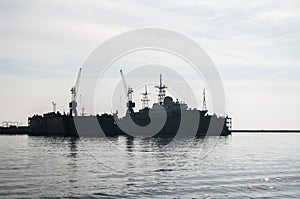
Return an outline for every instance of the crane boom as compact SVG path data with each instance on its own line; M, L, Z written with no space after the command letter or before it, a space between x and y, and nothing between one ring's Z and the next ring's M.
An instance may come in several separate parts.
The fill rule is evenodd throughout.
M81 75L82 68L80 68L76 79L75 85L73 86L71 90L72 92L72 98L75 102L77 98L77 92L79 88L80 79Z
M80 80L82 68L80 68L78 73L75 85L76 90L78 91L79 87Z
M120 72L122 79L124 92L127 97L127 101L128 99L128 94L127 87L128 89L127 84L127 83L124 75L122 70L120 70Z

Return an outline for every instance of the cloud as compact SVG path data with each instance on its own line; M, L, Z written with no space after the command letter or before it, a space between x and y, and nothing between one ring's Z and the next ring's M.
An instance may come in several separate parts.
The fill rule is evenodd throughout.
M73 84L63 79L74 79L78 69L90 53L94 49L102 42L119 33L136 28L145 27L154 27L165 28L180 32L197 41L207 52L218 68L225 85L234 83L239 89L228 88L232 96L239 96L243 89L247 90L249 96L264 98L263 93L257 95L253 85L257 86L262 89L267 89L271 92L265 97L270 103L285 104L283 97L281 102L276 101L278 85L274 84L269 85L267 79L274 83L280 78L280 83L297 81L300 74L300 59L299 55L300 37L300 17L299 12L300 2L293 0L282 1L276 0L254 1L218 0L192 0L182 1L178 0L170 1L163 0L153 1L120 0L112 1L83 1L79 0L71 1L26 1L4 0L0 2L0 85L12 85L17 82L21 83L30 79L55 80L60 79L65 88L69 88ZM26 94L34 99L38 99L39 84L31 83ZM291 82L285 86L292 88L285 93L287 98L294 99L296 91ZM252 109L245 101L245 111L233 114L237 118L241 118ZM62 90L55 90L55 95L60 97L60 102L68 100L67 94L59 95ZM13 107L15 102L7 100L0 105L3 111L3 107ZM230 110L236 110L234 98L229 98ZM252 124L246 120L239 120L238 125ZM262 108L266 103L257 101L257 107ZM49 90L56 89L50 84L46 84ZM253 81L263 81L258 85L253 83ZM40 110L46 110L45 104ZM288 110L293 107L289 103ZM15 89L17 93L18 87L11 87ZM2 92L1 97L7 94ZM33 100L35 104L41 103ZM242 102L237 106L243 106ZM24 119L28 116L23 114ZM285 124L290 124L287 120ZM4 90L8 87L4 86Z

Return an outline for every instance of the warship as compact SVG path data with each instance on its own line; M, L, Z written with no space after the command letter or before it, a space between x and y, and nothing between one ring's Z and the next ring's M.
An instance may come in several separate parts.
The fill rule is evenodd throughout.
M149 101L147 89L145 85L145 91L142 95L142 108L135 112L135 103L132 98L133 89L129 86L127 86L122 70L120 72L123 80L124 88L126 88L127 100L126 104L127 108L126 115L119 118L117 113L86 116L84 114L78 115L77 110L77 94L81 72L80 68L75 85L71 89L71 101L69 104L69 113L61 113L55 109L56 105L53 101L53 110L52 112L41 115L36 114L28 118L28 126L24 126L20 127L16 126L0 127L0 134L26 134L30 136L55 136L78 137L82 136L78 131L76 127L75 120L88 120L96 117L105 135L109 137L120 136L133 136L136 134L119 127L128 125L134 131L134 127L146 127L153 122L157 121L161 123L163 115L165 120L162 124L163 127L156 132L152 137L175 137L180 128L185 132L190 132L189 123L182 128L181 123L181 119L183 115L190 117L199 116L196 126L197 126L195 137L202 137L207 135L226 136L231 135L231 118L227 116L218 116L215 114L209 115L206 104L205 93L205 89L203 92L203 105L202 110L194 109L189 108L186 103L181 102L177 99L174 101L172 97L166 95L167 86L162 83L162 75L160 74L159 84L155 86L158 90L158 102L154 103L151 108L149 105ZM220 124L219 132L207 134L211 124ZM88 134L96 136L97 132L87 133ZM130 125L133 120L134 126L130 126Z

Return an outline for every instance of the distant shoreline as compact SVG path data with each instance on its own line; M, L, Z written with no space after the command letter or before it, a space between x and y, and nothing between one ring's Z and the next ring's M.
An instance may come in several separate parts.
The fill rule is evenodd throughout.
M231 130L232 133L300 133L300 130L248 130L242 129L244 130Z

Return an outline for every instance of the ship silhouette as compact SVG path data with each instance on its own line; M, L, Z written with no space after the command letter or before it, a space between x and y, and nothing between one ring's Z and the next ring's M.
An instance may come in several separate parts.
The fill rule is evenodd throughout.
M205 93L205 89L203 92L203 105L202 110L194 109L190 109L186 103L181 102L177 99L174 101L172 97L166 95L166 87L162 81L162 75L160 75L160 82L156 87L158 90L158 101L149 108L149 102L147 89L146 85L142 100L142 107L139 111L134 111L135 103L132 98L133 89L127 85L122 70L120 72L122 76L124 87L127 91L127 106L126 115L119 118L117 113L110 114L104 113L100 115L91 116L77 115L77 91L79 84L81 68L77 77L76 84L71 88L72 99L69 105L70 109L69 114L56 112L55 102L53 105L53 112L48 113L41 115L34 115L28 118L28 126L20 129L12 127L4 128L0 128L0 133L14 134L27 134L33 136L64 136L71 137L94 136L96 137L101 135L109 137L120 136L122 135L132 137L138 136L145 137L161 137L165 138L184 137L226 136L231 134L231 119L227 116L218 116L215 114L209 115L206 104ZM96 128L90 128L91 121L97 121L101 129L102 134L98 132Z

